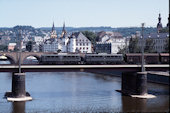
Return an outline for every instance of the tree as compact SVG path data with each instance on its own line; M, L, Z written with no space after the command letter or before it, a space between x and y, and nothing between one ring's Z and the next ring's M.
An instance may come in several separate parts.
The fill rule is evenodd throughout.
M123 48L119 47L118 46L118 51L119 49L118 54L126 54L128 51L128 47L126 46L121 47Z
M166 42L164 46L165 52L168 53L169 53L169 36L166 40Z
M94 46L96 44L96 40L97 36L94 32L88 31L83 31L82 33L91 41Z
M138 45L138 38L137 37L133 38L131 36L129 43L129 53L139 53L140 51L140 49Z
M26 50L30 52L32 51L33 47L33 41L28 41L28 43L26 45Z
M7 51L8 49L7 45L0 45L0 51Z
M152 53L155 52L154 47L155 43L154 43L153 39L149 38L147 38L145 43L144 52L148 53Z

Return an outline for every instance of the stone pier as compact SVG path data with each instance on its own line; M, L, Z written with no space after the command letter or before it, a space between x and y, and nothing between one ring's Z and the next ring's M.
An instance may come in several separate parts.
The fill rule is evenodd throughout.
M25 91L25 73L13 73L12 76L12 92L6 92L5 97L6 97L8 101L25 101L32 100L32 98L31 98L29 93Z
M155 96L147 93L147 72L126 72L122 73L122 81L121 90L117 90L120 91L122 94L127 95L132 97L141 98L155 98Z

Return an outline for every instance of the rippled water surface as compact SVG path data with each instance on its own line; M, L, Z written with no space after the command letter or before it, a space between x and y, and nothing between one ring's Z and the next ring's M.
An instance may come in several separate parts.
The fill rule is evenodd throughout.
M121 88L121 77L110 77L98 74L89 73L81 72L47 72L43 73L37 72L32 73L26 73L26 89L31 95L33 99L32 101L24 102L7 102L3 97L6 91L11 91L11 73L0 73L0 112L5 113L11 112L15 113L32 112L32 113L37 112L47 113L50 112L123 112L132 111L130 112L139 111L143 111L160 112L165 111L165 112L169 111L169 86L157 84L149 83L148 86L149 93L151 93L157 96L157 98L151 99L145 100L147 99L141 99L131 98L126 96L122 96L119 92L114 91Z

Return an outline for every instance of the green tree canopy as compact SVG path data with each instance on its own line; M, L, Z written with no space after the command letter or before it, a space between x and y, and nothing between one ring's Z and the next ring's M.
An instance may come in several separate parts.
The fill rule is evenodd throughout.
M26 45L26 50L30 52L32 51L33 47L33 41L28 41Z
M94 46L96 43L97 36L94 32L88 31L83 31L82 33L91 41Z
M0 51L7 51L8 50L8 46L6 45L0 45Z
M152 53L155 52L154 47L155 43L154 43L153 39L149 38L147 38L145 43L144 52L148 53Z
M169 36L166 40L166 42L164 46L165 52L168 53L169 53Z
M138 38L136 37L137 38L132 38L131 36L129 43L129 53L139 53L140 51L140 49L138 45Z

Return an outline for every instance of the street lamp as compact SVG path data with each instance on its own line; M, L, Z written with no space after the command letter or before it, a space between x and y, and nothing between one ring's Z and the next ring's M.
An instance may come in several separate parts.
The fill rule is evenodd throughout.
M145 23L142 23L142 34L140 35L142 35L141 39L142 37L141 42L141 48L142 58L141 67L141 71L144 72L145 71L144 62L144 38L143 33L144 35L143 31L144 33L144 27Z
M19 47L19 52L18 50L19 57L18 61L19 69L19 73L21 73L21 37L22 39L21 34L21 29L19 29L18 41Z

